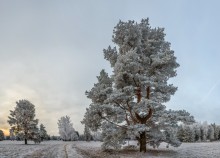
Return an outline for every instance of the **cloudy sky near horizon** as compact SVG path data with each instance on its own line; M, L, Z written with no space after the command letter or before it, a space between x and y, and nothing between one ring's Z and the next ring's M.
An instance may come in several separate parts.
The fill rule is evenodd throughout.
M86 108L90 102L85 95L85 91L90 89L96 81L96 77L103 68L108 72L111 73L110 65L104 60L102 50L110 45L115 45L111 42L112 32L114 27L118 22L120 18L122 21L133 20L139 22L143 18L149 17L151 26L154 27L165 27L166 40L170 42L180 65L177 71L179 75L170 81L178 86L178 90L169 103L167 103L168 108L177 109L185 109L195 116L197 121L204 121L220 123L219 115L220 107L219 97L220 91L220 73L219 69L220 53L220 28L220 12L219 8L220 2L214 0L210 1L200 0L172 0L168 1L158 0L142 0L138 1L126 0L117 1L117 0L106 1L100 0L91 1L87 0L61 1L55 0L42 0L36 1L32 0L14 1L2 0L0 3L0 129L8 130L9 126L7 122L7 117L9 113L15 106L15 102L20 99L29 99L36 107L37 118L45 125L49 134L54 135L58 135L57 121L60 117L66 115L70 116L76 130L83 133L83 127L80 122L83 118Z

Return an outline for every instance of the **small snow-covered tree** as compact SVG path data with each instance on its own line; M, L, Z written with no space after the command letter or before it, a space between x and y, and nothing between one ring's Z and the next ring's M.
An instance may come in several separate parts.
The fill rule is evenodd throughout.
M183 125L180 125L178 128L177 135L177 139L178 137L179 141L183 142L184 140L185 135L185 131L183 127Z
M0 130L0 141L4 140L4 134L2 130Z
M69 116L63 116L65 117L61 117L59 121L58 119L58 126L59 132L61 139L65 141L69 141L76 140L78 137L76 133L74 127L73 129L73 124L72 124Z
M220 138L220 126L218 125L216 126L215 127L215 140L219 140Z
M35 144L39 144L42 140L41 139L40 132L39 128L36 132L34 132L32 137L31 140L33 140Z
M16 140L16 137L14 132L11 128L9 131L10 136L10 140Z
M195 130L194 126L188 125L182 125L184 126L180 126L178 129L177 135L178 139L182 142L195 142Z
M208 132L208 125L207 121L206 121L202 123L201 128L201 135L202 141L206 141L207 140Z
M87 97L92 100L92 102L86 111L84 119L82 123L86 124L91 130L95 131L99 129L103 132L103 147L113 146L117 148L126 141L124 141L127 136L135 136L139 142L140 146L140 151L146 152L146 144L148 143L153 146L158 145L162 142L166 142L171 145L176 147L181 144L175 137L177 125L178 121L187 122L193 122L194 120L190 114L184 110L177 111L171 110L166 110L164 103L168 102L177 89L178 88L168 83L169 79L176 76L176 68L180 65L176 62L176 58L174 55L174 51L170 49L170 43L165 40L164 28L151 28L147 19L144 19L139 23L132 21L124 22L120 21L113 30L113 42L118 46L113 48L109 46L107 49L104 49L104 58L109 61L113 71L112 77L110 76L103 70L101 71L99 76L97 77L98 81L91 90L86 92Z
M195 135L195 141L196 141L200 142L201 140L201 132L200 128L201 124L197 123L193 124L193 127Z
M84 138L87 142L88 141L92 140L92 136L90 131L88 127L86 126L88 125L85 125L84 130Z
M48 139L48 135L44 125L42 124L40 124L39 133L41 140L42 141L46 139Z
M218 140L219 138L220 127L214 123L210 125L213 127L214 131L214 139L212 140Z
M14 110L10 110L10 114L8 122L10 124L12 132L13 131L17 135L23 139L24 139L26 145L28 139L32 139L38 132L37 123L38 125L38 119L35 119L35 107L32 103L27 100L18 100L20 101L16 102L16 106Z
M185 127L184 125L184 135L183 142L194 142L195 140L195 134L193 128L190 126L186 125Z
M214 128L212 125L209 125L208 128L207 137L210 141L214 141L215 137L215 133Z

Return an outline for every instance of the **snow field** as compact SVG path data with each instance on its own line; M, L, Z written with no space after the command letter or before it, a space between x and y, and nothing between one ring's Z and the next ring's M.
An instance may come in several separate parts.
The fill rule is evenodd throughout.
M220 142L213 142L193 143L183 143L180 147L176 148L175 147L169 146L169 148L165 147L168 145L166 143L162 143L160 147L157 149L152 149L154 148L148 146L147 148L147 152L145 153L141 153L138 151L138 147L137 149L126 150L128 149L121 150L117 152L111 152L107 154L107 153L103 152L100 150L102 142L77 142L76 144L77 148L80 148L81 150L85 150L86 152L91 154L93 157L102 158L100 157L111 158L146 158L144 157L153 158L220 158ZM130 140L129 145L137 145L137 141L131 141Z
M29 157L34 158L83 158L79 155L78 155L74 147L74 142L54 141L45 141L40 144L35 144L29 140L28 145L24 145L24 142L22 141L1 141L0 144L0 158L31 158Z
M61 141L46 141L39 144L35 144L32 142L27 142L30 144L25 146L23 141L0 141L0 158L95 158L127 158L146 158L144 157L153 158L220 158L220 142L213 142L191 143L183 143L180 147L176 148L171 146L167 148L165 143L162 143L158 149L154 149L149 146L146 153L139 153L138 149L124 149L117 151L113 150L109 150L109 152L102 152L101 147L102 142L96 141L87 142L83 141L73 141L69 142ZM128 145L135 145L138 143L135 141L130 141Z

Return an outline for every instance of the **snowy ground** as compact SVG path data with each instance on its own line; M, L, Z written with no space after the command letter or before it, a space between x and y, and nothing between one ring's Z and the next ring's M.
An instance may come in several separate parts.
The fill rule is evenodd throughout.
M178 148L172 147L166 148L166 144L162 144L158 149L153 149L149 147L146 153L140 153L139 154L138 149L129 150L125 149L117 152L111 151L107 152L102 152L100 149L101 143L99 142L88 142L90 143L84 142L79 142L76 144L76 148L79 153L81 152L82 155L86 155L87 157L98 158L103 158L101 157L110 158L146 158L144 157L153 158L170 158L168 157L175 158L220 158L220 142L216 142L196 143L184 143L179 147ZM133 144L137 144L137 142L131 142L128 144L132 145Z
M72 142L54 141L47 141L43 142L40 144L35 144L32 142L28 142L28 145L24 145L24 142L22 141L0 141L0 158L81 158L83 157L76 153L75 146L76 145Z
M82 141L74 142L52 141L46 141L36 145L30 141L28 145L24 145L23 142L15 141L0 141L0 158L104 158L102 157L109 158L142 158L146 157L155 158L164 158L168 157L177 158L220 158L220 142L195 143L184 143L178 148L171 147L167 148L165 144L162 144L159 149L153 149L148 147L148 151L145 153L138 153L138 149L134 149L130 150L126 149L118 151L114 151L110 150L107 153L100 150L101 142L86 142ZM136 142L130 142L130 144L136 144Z

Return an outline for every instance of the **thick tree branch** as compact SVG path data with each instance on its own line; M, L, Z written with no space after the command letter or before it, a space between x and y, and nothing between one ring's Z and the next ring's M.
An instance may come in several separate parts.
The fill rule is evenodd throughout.
M134 123L134 124L138 123L138 119L137 121L136 118L133 116L130 105L129 106L128 100L126 103L128 107L128 110L130 114L131 118Z
M153 112L151 108L150 107L148 114L144 117L140 117L138 113L137 115L136 111L135 114L136 118L140 121L141 124L146 124L146 123L152 116Z
M125 118L125 119L128 125L130 125L130 123L128 119L127 112Z
M98 113L98 114L101 118L114 125L121 128L127 129L127 126L125 126L119 125L109 120L105 117L102 116L101 112Z
M150 107L148 114L144 117L140 117L138 113L135 112L135 115L138 120L141 124L146 124L147 121L152 117L153 111ZM146 90L147 91L146 98L149 99L150 97L150 87L148 86ZM138 104L141 100L141 95L139 91L137 91L137 96L138 100L137 98L137 102Z

